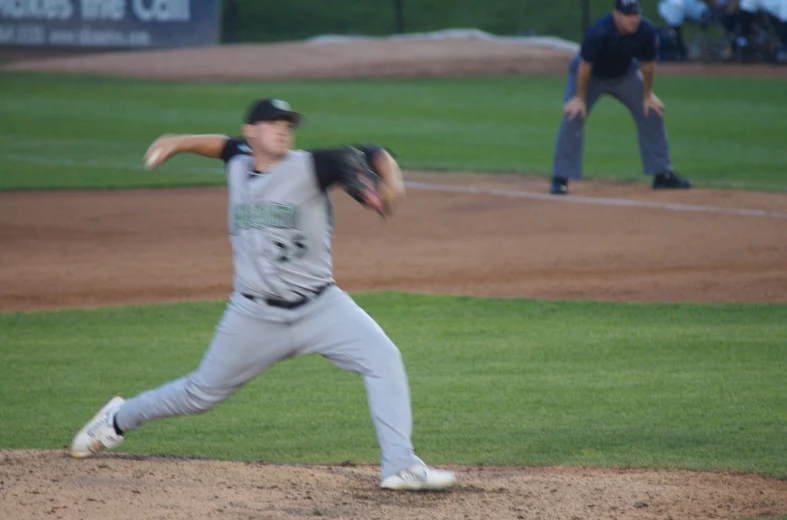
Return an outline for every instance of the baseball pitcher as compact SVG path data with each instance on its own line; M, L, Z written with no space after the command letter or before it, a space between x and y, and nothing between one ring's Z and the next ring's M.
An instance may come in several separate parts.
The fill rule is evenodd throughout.
M126 400L115 396L76 434L70 449L78 459L121 444L125 434L152 420L205 412L221 403L246 383L276 362L298 355L318 353L342 369L362 374L371 414L381 450L381 488L404 490L445 489L456 483L453 472L429 468L415 455L411 440L412 421L408 381L399 350L371 317L335 284L332 272L332 243L333 221L329 189L337 185L366 207L384 216L392 213L405 193L399 166L385 148L370 146L305 151L291 149L294 131L302 117L281 99L263 99L251 104L242 128L245 139L235 139L222 135L166 135L153 142L144 159L150 170L178 153L189 152L225 161L228 190L228 229L233 253L234 289L212 341L198 368L184 377Z

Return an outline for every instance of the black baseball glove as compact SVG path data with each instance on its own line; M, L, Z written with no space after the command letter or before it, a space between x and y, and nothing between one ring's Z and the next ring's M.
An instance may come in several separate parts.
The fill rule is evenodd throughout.
M382 179L375 171L369 162L365 153L356 147L347 146L342 163L339 182L348 194L364 206L374 209L380 214L384 214L384 199L380 191L382 183Z

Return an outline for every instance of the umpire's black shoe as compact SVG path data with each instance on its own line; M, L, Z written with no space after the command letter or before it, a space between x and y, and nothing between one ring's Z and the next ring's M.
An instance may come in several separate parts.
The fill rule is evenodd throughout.
M550 193L556 195L565 195L569 193L567 188L568 180L565 178L556 176L552 178L552 183L550 187Z
M664 172L654 175L652 186L653 189L686 189L691 188L691 180L676 175L673 171L669 170Z

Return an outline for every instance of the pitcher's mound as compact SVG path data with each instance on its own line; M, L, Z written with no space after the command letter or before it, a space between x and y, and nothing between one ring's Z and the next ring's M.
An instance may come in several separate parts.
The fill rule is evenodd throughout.
M64 451L0 451L0 504L5 518L81 520L91 518L105 518L114 520L159 518L192 520L207 518L258 519L294 519L318 517L371 519L406 518L454 519L461 518L611 519L772 517L787 511L787 482L746 475L670 471L561 468L452 467L458 474L459 486L448 492L407 493L380 490L376 467L346 465L340 466L291 466L222 461L147 457L109 454L86 460L71 459Z

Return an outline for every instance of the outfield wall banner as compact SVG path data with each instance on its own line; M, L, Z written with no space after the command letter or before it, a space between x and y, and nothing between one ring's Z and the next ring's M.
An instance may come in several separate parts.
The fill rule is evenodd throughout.
M162 48L218 44L220 33L220 0L0 0L0 46L68 48Z

